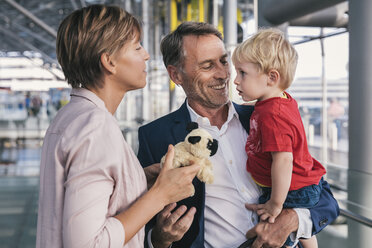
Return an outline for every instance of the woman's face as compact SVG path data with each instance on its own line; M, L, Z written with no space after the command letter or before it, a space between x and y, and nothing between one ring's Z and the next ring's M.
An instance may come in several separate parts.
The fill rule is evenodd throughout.
M120 88L125 90L125 92L136 89L143 88L146 84L146 61L150 58L148 53L142 46L137 36L132 40L128 42L120 49L113 54L113 61L116 67L115 73L112 75Z

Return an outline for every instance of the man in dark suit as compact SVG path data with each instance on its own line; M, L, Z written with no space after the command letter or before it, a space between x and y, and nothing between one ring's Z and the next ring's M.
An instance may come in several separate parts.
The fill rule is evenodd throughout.
M280 247L291 233L293 238L306 238L317 233L338 216L339 212L337 203L330 192L328 183L323 181L323 191L319 202L313 209L284 209L273 225L267 222L258 222L254 205L248 205L248 209L244 209L244 203L257 203L259 192L250 176L244 168L247 157L244 150L245 143L249 129L249 119L254 106L237 105L229 100L229 81L230 77L228 56L223 43L221 34L211 25L204 23L187 22L182 24L173 32L165 37L162 42L161 47L164 62L171 79L185 91L187 98L185 102L178 110L148 124L139 129L139 148L138 157L143 167L158 163L166 151L169 144L175 144L183 140L187 134L186 127L190 121L194 121L211 133L213 137L219 141L219 148L216 154L211 158L214 168L215 180L213 184L207 185L194 178L195 195L178 203L178 208L173 204L167 207L154 219L147 225L149 247L183 247L236 247L247 238L256 237L252 247Z

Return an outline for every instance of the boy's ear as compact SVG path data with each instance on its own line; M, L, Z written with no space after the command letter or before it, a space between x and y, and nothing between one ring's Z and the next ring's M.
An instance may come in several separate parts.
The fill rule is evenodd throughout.
M276 84L280 82L280 73L275 69L271 69L268 73L268 84L271 86Z
M115 64L111 56L107 53L102 53L100 59L101 65L102 63L103 68L112 73L115 73L116 71Z
M182 84L182 81L179 69L176 67L172 65L168 65L167 68L168 73L170 77L170 78L175 84L180 85Z

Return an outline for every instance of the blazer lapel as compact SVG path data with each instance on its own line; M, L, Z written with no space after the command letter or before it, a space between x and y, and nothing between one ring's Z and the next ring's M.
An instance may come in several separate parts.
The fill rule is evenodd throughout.
M238 113L240 122L248 134L249 134L250 124L250 117L254 109L254 106L245 105L241 105L234 103L233 103L237 113Z
M175 138L175 143L177 143L184 140L186 136L188 133L186 129L188 123L191 122L190 116L186 105L186 100L181 107L176 111L174 113L174 124L172 128L172 133L174 140Z

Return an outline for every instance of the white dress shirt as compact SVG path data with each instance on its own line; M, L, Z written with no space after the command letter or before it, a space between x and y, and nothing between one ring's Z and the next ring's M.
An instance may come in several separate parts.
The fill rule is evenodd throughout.
M190 115L191 121L198 123L199 127L205 129L219 142L217 153L210 158L213 166L214 180L213 184L205 184L206 189L205 199L204 222L204 247L209 248L228 248L237 247L246 240L245 233L258 223L258 216L253 212L245 208L245 203L258 203L258 199L261 193L258 187L251 177L246 168L247 155L245 151L245 146L248 135L241 124L238 114L230 101L227 120L219 130L216 126L211 126L208 118L198 115L187 103L187 107ZM311 237L312 228L313 224L311 220L309 209L293 209L297 212L299 220L299 225L297 233L291 233L291 239L297 242L299 237L306 238ZM150 248L153 248L151 241L151 230L148 235L148 241Z
M245 203L258 203L258 199L261 193L258 187L251 177L246 168L247 155L245 151L245 146L248 134L240 123L239 117L232 103L228 102L229 107L227 120L219 130L216 126L211 126L208 118L199 115L187 104L191 119L191 121L197 122L200 128L205 128L219 143L218 152L210 158L213 165L214 181L212 184L206 184L205 209L204 216L205 224L204 228L205 232L205 248L225 248L237 247L246 240L245 233L257 224L258 220L257 214L250 211L245 208ZM298 238L293 234L292 239L311 236L312 224L309 209L295 209L299 216L299 227L297 233Z

